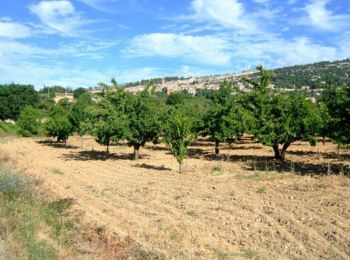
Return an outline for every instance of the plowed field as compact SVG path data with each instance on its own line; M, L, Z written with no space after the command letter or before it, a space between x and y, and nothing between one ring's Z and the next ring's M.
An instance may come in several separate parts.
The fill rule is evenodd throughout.
M85 218L114 232L121 238L128 237L140 244L145 248L173 259L238 259L242 258L271 259L350 259L350 179L340 175L348 173L350 158L349 152L341 150L338 154L335 146L329 143L312 147L305 143L293 144L286 156L289 161L283 164L271 161L272 149L245 140L241 143L223 147L220 156L214 156L212 144L203 140L191 147L188 158L185 162L185 173L179 175L176 161L164 146L151 144L141 149L141 159L137 161L131 160L132 149L124 144L112 146L110 156L105 157L104 148L95 143L92 138L84 137L83 148L78 137L69 138L68 148L38 139L26 139L20 138L8 139L0 144L0 153L16 161L17 166L30 175L39 176L43 181L43 186L61 197L67 197L76 199L76 207L85 212Z

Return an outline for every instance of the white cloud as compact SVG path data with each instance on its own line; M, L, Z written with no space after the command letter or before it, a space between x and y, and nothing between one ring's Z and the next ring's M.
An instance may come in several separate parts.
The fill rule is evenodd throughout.
M192 0L191 7L194 12L192 18L199 22L207 22L221 25L222 26L231 28L236 29L243 30L248 33L256 30L256 26L253 20L247 18L247 16L243 4L236 0Z
M311 23L314 26L320 29L330 31L338 31L344 29L344 27L349 27L350 21L350 15L336 15L331 11L326 8L326 6L329 2L329 0L314 0L309 3L311 4L306 5L304 9L308 16L303 23L307 24Z
M31 36L32 34L31 29L27 26L17 23L11 22L7 20L8 21L0 21L0 37L13 38L26 38Z
M134 37L125 52L126 56L137 57L152 57L156 56L160 57L179 58L189 61L200 63L215 65L223 65L228 64L231 58L231 54L227 51L228 43L225 39L210 35L201 36L181 35L170 33L154 33L150 34L147 34Z
M77 12L75 8L71 2L67 0L56 0L54 1L42 1L29 7L30 11L38 16L43 23L61 34L68 36L78 36L80 27L87 23L82 18L81 13Z

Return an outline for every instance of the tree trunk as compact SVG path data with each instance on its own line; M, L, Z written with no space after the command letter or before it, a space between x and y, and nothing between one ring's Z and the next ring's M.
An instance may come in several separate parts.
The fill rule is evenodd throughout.
M322 144L325 145L325 138L327 137L323 136L322 139Z
M284 144L281 151L280 158L282 160L286 159L285 158L285 154L287 149L290 145L290 143L288 142Z
M183 171L183 162L179 162L179 173L182 173Z
M109 144L107 144L106 147L106 154L109 155Z
M140 158L139 153L140 145L134 145L134 160L138 160Z
M219 141L215 141L215 154L218 155L220 151L219 145Z
M64 139L64 144L66 148L67 146L67 139Z
M80 136L81 149L82 147L83 149L83 136Z
M274 144L273 147L274 152L274 156L276 160L280 160L281 158L281 157L278 144Z

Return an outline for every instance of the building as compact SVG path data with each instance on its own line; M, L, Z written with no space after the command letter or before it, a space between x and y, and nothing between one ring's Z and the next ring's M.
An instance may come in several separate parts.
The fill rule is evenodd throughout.
M67 93L55 93L55 95L54 99L55 103L59 103L58 102L63 99L68 99L68 101L72 102L74 99L74 95L73 93L69 93L65 92Z

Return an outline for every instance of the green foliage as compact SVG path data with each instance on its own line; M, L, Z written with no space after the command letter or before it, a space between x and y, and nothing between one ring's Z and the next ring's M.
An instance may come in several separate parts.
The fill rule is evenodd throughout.
M18 133L19 129L17 124L16 124L5 122L0 121L0 137L12 135L16 135Z
M126 138L130 145L134 147L134 159L139 159L139 148L147 142L152 141L159 137L160 133L161 123L161 119L163 115L164 110L162 105L157 100L153 90L147 87L142 92L138 94L133 96L129 96L126 106L126 112L128 119L129 123L128 132Z
M267 88L269 84L270 75L260 66L261 81L254 83L254 89L247 97L251 103L255 118L253 126L251 130L254 135L264 144L273 147L276 159L284 159L285 153L291 143L298 140L307 140L313 145L317 139L315 137L321 125L321 120L317 110L310 100L307 100L304 94L296 94L289 95L281 93L275 94L268 93ZM283 146L280 152L279 145Z
M169 105L176 107L179 107L185 104L186 100L187 99L191 99L192 97L191 95L184 91L180 92L176 92L172 93L167 97L166 104Z
M189 117L185 115L177 110L173 110L170 115L168 119L163 127L164 131L164 135L165 141L170 148L171 152L179 163L179 172L182 173L182 163L184 159L187 155L187 146L191 143L193 135L191 131L192 123Z
M72 93L72 89L70 88L65 88L61 86L46 86L39 90L39 94L43 97L45 96L47 98L54 98L56 93L63 93L67 92L68 93Z
M10 119L17 120L19 116L22 109L27 106L32 106L37 107L39 100L39 96L32 85L25 85L12 84L8 85L0 85L0 120Z
M219 143L235 139L239 139L248 128L250 116L240 103L240 99L238 91L231 82L223 82L217 91L213 91L210 98L211 102L211 106L207 111L203 118L203 126L200 133L205 136L206 135L210 136L210 139L215 142L215 153L219 154Z
M117 141L122 139L126 136L128 128L127 129L128 123L125 114L124 114L117 110L115 108L109 101L105 99L101 99L95 106L90 107L88 111L89 115L89 119L85 125L86 129L95 137L97 142L107 147L107 155L109 152L109 146L111 141Z
M41 126L41 120L42 118L41 113L39 109L28 106L21 111L19 118L18 124L19 128L19 132L22 136L27 137L38 134L40 126Z
M327 132L327 136L331 137L336 143L343 144L350 144L350 87L346 87L328 86L323 92L321 98L321 103L325 106L324 110L327 109L325 113L329 114L326 119L324 130Z
M56 105L56 106L52 108L49 114L49 119L48 117L46 124L45 122L45 126L47 133L47 135L50 136L57 138L57 142L62 142L60 141L66 142L67 138L68 140L69 135L73 133L74 129L68 117L67 113L63 107L59 105Z
M303 86L308 86L312 88L322 88L328 85L333 85L344 86L349 84L350 80L349 71L350 67L349 63L349 59L341 61L327 62L320 62L312 64L303 65L299 65L272 70L273 76L272 83L281 88L295 88L299 89Z
M87 91L85 88L79 87L81 88L78 88L73 91L74 97L76 99L77 99L82 95L88 92Z
M85 93L80 96L75 102L72 106L72 107L69 114L69 119L74 129L74 131L78 132L80 136L83 136L86 132L86 128L84 124L88 121L89 118L89 114L87 110L88 108L89 107L93 105L93 102L92 97L89 93Z

